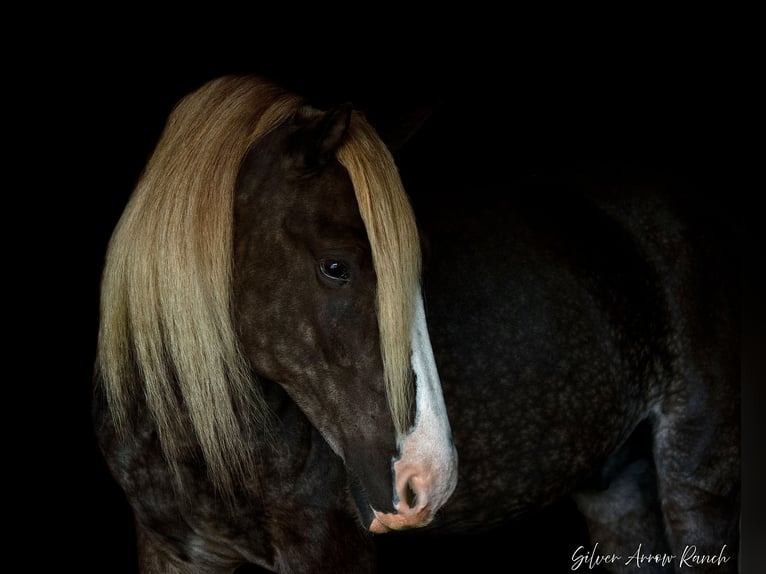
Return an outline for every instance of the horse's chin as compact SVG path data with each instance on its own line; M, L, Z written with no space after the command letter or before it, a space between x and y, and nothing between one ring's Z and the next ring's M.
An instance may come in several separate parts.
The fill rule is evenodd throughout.
M354 505L361 524L366 529L371 529L371 524L377 520L375 512L358 478L353 473L349 472L349 489L354 502Z

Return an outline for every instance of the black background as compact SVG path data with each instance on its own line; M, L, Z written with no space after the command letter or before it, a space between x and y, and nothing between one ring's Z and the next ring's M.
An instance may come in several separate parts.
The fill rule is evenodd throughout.
M367 53L371 38L334 35L331 42L319 33L309 39L285 26L279 39L212 54L191 39L166 50L140 50L140 34L121 43L100 34L52 65L53 74L37 91L45 112L64 119L62 127L45 134L43 147L31 150L37 158L52 154L66 159L45 194L54 210L67 209L63 232L55 232L64 254L55 280L66 287L67 298L52 301L58 312L48 338L62 353L51 376L57 425L31 449L46 481L43 509L35 512L21 536L42 542L43 552L27 554L31 561L53 565L76 564L79 572L131 572L132 530L129 511L98 454L89 423L90 384L98 320L98 285L106 242L174 103L205 81L226 73L258 73L272 78L324 107L349 101L383 127L412 109L429 108L432 116L398 156L404 179L449 181L449 170L482 171L495 182L582 164L671 173L693 180L735 225L741 243L746 293L760 294L763 253L755 242L761 217L747 172L756 162L753 70L748 63L749 46L734 34L723 36L706 28L691 34L679 21L666 30L631 31L616 25L604 36L576 30L561 38L554 29L515 38L526 26L519 21L499 37L514 37L478 47L468 35L446 32L438 39L410 48L394 30L388 30L382 50ZM494 533L441 543L384 541L397 552L383 567L403 571L399 562L426 564L434 570L463 558L474 561L469 571L521 571L535 564L544 571L567 571L572 548L561 544L565 532L585 540L582 528L566 503ZM747 308L755 336L761 336L761 305ZM752 338L745 345L758 360L762 339ZM292 53L284 49L298 35L305 39ZM762 529L762 515L751 510L750 523ZM747 372L761 382L757 360ZM760 392L753 383L751 396Z

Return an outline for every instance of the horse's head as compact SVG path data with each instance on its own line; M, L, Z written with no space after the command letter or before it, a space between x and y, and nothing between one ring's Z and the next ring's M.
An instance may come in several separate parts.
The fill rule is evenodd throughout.
M253 144L240 169L234 200L234 311L244 352L256 373L282 385L345 462L363 522L374 532L425 525L449 496L456 485L456 459L426 326L419 286L419 250L415 222L390 156L364 119L345 107L323 113L304 105L287 121Z
M103 279L98 371L115 425L127 436L134 418L151 416L165 456L182 488L181 465L204 459L210 479L222 493L231 495L259 471L252 443L264 428L266 406L258 379L267 379L282 386L345 462L364 525L377 532L426 524L451 493L456 483L456 458L427 331L419 286L420 254L414 218L390 154L366 121L346 107L325 114L302 104L298 97L255 77L227 77L211 82L182 100L173 112L110 242Z

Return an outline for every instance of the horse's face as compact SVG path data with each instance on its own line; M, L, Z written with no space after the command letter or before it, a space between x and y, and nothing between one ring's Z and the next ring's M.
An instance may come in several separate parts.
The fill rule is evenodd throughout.
M455 488L456 461L445 416L426 433L425 440L433 442L438 429L440 449L417 444L417 433L397 436L387 402L376 312L376 277L370 246L349 175L333 155L348 126L349 109L332 113L299 113L294 120L266 135L252 148L241 167L235 195L234 272L234 306L243 349L257 374L281 384L345 462L363 523L375 531L426 524ZM423 400L443 406L421 308L421 337L426 336L427 366L415 371L419 384L435 383L438 397ZM440 417L430 405L432 413L413 412L413 422ZM418 388L418 409L423 401Z

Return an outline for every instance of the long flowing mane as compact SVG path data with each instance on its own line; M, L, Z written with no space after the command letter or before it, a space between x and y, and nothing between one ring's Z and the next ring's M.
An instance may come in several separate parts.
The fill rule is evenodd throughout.
M231 493L234 486L251 476L255 468L252 440L257 432L267 432L267 410L248 363L241 352L231 312L233 193L239 167L249 148L267 132L289 119L302 103L301 98L257 77L227 77L214 80L186 97L176 106L111 238L103 273L96 381L103 386L111 415L119 432L128 433L137 401L144 401L155 423L164 454L178 478L179 463L196 441L214 484L222 493ZM361 114L354 112L347 138L336 155L351 177L371 245L378 282L377 311L389 404L396 427L403 431L412 398L409 361L412 314L420 276L420 251L414 218L391 155Z
M415 298L420 290L421 259L419 239L415 218L392 156L375 131L360 114L353 113L347 138L336 154L339 161L347 170L351 178L360 210L370 242L377 279L377 310L383 363L389 404L396 428L401 433L406 432L413 393L413 384L411 380L411 332Z

